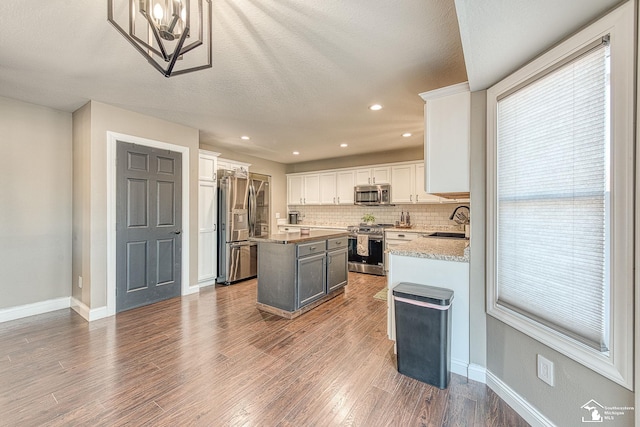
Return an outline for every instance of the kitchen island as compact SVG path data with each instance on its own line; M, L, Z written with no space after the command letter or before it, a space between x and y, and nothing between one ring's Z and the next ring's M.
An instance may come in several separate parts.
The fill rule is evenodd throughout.
M451 372L473 379L478 379L469 363L469 241L465 239L454 239L427 237L421 237L391 249L389 256L388 291L387 297L388 307L388 337L395 342L395 309L393 301L393 289L400 283L405 282L451 289L454 293L451 309Z
M344 231L334 230L310 230L308 234L297 232L283 232L271 234L264 237L250 239L258 244L258 260L257 307L261 310L290 319L294 318L332 298L342 294L348 279L347 266L348 233Z

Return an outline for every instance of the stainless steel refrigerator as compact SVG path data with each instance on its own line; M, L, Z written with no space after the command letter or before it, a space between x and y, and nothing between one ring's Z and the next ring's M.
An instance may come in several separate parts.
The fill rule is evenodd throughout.
M270 201L270 193L269 176L256 174L245 175L234 171L224 170L219 170L218 193L218 273L217 282L227 284L257 276L257 244L249 241L249 237L269 235Z

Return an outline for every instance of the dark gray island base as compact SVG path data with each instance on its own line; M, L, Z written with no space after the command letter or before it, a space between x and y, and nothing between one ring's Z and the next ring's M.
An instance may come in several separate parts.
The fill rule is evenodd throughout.
M258 243L258 256L257 309L290 319L294 318L343 293L348 280L347 263L348 238L347 232L331 230L311 230L309 234L293 233L276 233L263 238L252 238L251 240Z

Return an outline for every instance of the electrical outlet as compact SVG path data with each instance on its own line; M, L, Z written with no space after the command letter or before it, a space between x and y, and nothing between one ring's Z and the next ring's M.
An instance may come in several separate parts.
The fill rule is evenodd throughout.
M539 379L540 379L549 385L553 387L554 385L554 366L553 362L538 354L537 357L537 375Z
M278 219L280 218L280 213L275 213L275 218Z
M83 281L82 276L78 276L78 287L81 288L83 287Z

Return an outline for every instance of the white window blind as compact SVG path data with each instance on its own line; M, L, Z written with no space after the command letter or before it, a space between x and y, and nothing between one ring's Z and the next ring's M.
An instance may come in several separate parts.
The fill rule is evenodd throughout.
M599 350L606 351L608 347L609 247L609 52L608 43L604 42L567 60L561 67L534 78L497 101L497 303Z

